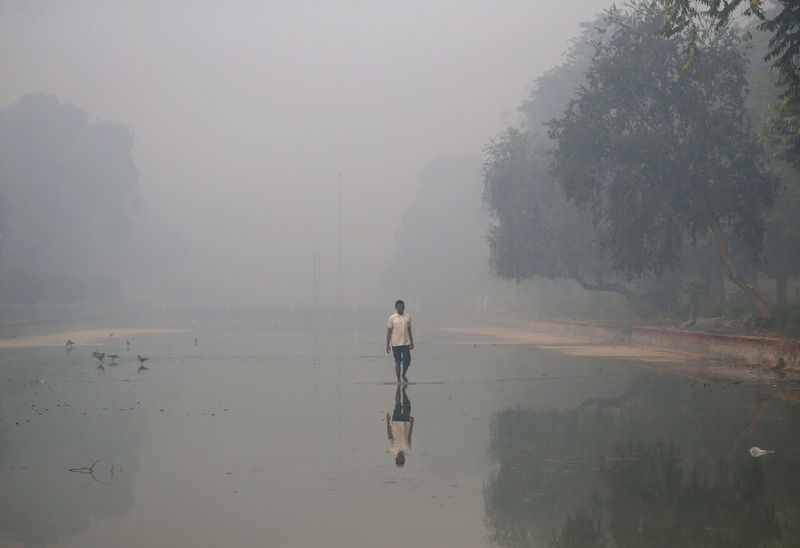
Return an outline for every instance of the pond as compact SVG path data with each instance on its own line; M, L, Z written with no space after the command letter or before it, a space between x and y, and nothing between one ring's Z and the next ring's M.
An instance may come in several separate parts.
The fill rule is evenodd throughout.
M288 314L278 316L193 319L169 325L184 330L158 334L114 335L94 346L0 349L0 545L12 547L257 546L779 546L800 537L800 415L792 383L751 385L675 376L620 361L569 356L521 346L497 345L436 329L456 320L417 318L409 386L398 391L391 358L385 354L385 317L381 314L320 321ZM386 415L406 397L415 423L404 466L398 466L387 440ZM116 366L91 357L94 350L121 355ZM751 446L774 452L751 457ZM141 368L136 354L149 357Z

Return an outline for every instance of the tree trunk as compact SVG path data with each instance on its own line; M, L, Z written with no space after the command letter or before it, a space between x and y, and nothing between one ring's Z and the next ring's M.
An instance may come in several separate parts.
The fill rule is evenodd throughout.
M705 286L701 289L701 297L705 300L710 301L714 301L713 290L713 282L714 262L705 258L703 262L704 269L703 270L704 278L706 282Z
M617 283L607 283L603 282L597 283L586 282L581 276L576 276L572 278L586 291L604 291L617 293L625 297L634 308L637 314L642 317L655 317L659 315L661 311L657 307L646 301L625 287Z
M729 256L727 239L718 223L715 221L711 223L710 227L718 242L719 246L721 262L730 278L746 295L755 308L760 317L769 320L772 316L762 298L758 289L754 283L744 278L736 268Z
M723 302L726 302L726 298L724 278L723 268L719 261L712 261L711 268L711 300Z
M779 274L776 278L776 304L779 306L786 306L788 299L788 278L786 274Z

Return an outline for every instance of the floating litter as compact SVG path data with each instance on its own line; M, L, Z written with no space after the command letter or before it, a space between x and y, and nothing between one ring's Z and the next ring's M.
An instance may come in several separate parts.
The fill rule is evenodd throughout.
M774 453L774 451L769 450L765 450L755 446L750 448L749 452L751 456L757 458L765 455L769 453Z

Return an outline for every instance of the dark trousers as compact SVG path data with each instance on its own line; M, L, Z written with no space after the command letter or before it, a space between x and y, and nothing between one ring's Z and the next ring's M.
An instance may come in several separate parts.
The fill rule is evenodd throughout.
M403 365L404 371L408 369L411 359L410 349L409 345L404 345L402 346L396 346L392 347L395 363L402 363Z

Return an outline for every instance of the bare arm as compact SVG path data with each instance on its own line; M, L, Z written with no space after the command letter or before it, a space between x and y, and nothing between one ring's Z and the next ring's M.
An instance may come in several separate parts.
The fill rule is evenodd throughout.
M387 435L389 440L393 439L393 436L391 431L390 422L390 416L388 412L386 415L386 421Z
M408 329L410 345L410 349L413 349L414 347L413 336L412 329L411 325L408 325Z
M412 417L410 417L410 424L408 438L409 445L411 444L411 440L413 432L414 422L414 418Z
M386 352L389 353L390 349L390 343L392 332L392 328L387 328L386 345Z

